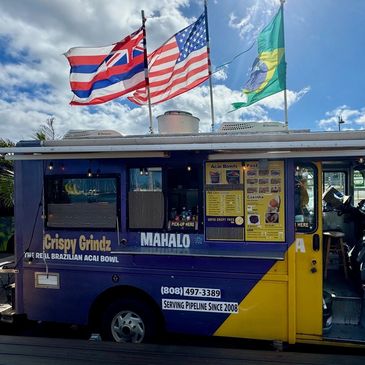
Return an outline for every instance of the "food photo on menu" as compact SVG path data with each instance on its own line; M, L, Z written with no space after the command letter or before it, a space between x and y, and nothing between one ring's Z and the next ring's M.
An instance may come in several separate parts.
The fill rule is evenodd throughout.
M252 225L260 225L260 216L256 214L251 214L248 216L249 224Z
M239 184L240 182L240 171L238 170L227 170L226 173L226 180L228 184Z
M212 184L219 184L220 182L220 173L217 171L210 171L210 179Z
M265 222L268 223L279 223L279 215L280 201L280 197L278 196L276 196L269 201L266 213L265 214Z

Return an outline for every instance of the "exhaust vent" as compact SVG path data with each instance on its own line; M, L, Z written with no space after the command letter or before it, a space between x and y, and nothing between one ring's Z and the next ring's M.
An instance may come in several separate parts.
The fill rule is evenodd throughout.
M168 111L163 114L157 117L158 125L158 130L160 134L195 134L199 133L199 118L193 116L191 113L182 111Z

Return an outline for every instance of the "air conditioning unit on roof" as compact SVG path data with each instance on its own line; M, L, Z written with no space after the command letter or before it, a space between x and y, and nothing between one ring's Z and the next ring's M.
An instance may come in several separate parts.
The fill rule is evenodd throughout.
M63 139L87 139L102 138L123 137L123 136L120 132L113 130L70 130L64 135Z
M278 122L223 122L220 127L217 133L253 133L274 132L288 132L288 127L284 123Z

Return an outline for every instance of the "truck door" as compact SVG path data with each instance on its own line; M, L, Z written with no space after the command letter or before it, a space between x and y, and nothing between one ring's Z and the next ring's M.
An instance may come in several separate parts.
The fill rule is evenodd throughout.
M294 193L295 215L295 225L296 233L295 237L296 277L296 331L298 339L318 339L322 334L322 307L323 303L322 256L322 212L321 183L321 163L297 163L295 170L295 182Z

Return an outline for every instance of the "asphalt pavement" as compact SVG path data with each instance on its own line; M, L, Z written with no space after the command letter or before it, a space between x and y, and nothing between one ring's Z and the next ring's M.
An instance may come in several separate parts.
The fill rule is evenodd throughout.
M155 344L121 344L105 342L71 339L7 336L0 336L0 365L26 365L95 364L151 365L162 365L166 364L181 365L201 365L205 364L214 365L273 365L277 364L316 365L330 365L334 364L349 365L364 365L365 357L360 355L343 354L296 352L289 351L279 352L271 350L258 350L234 348L216 347Z

